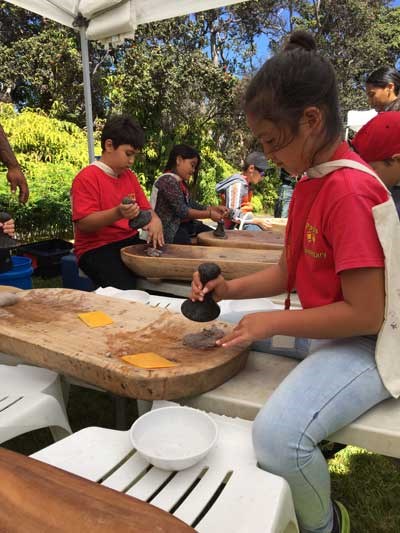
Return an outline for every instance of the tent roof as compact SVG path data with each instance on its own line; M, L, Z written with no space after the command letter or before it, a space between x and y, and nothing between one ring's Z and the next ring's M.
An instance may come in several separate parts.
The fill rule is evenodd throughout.
M113 37L133 37L137 25L156 21L223 6L242 2L247 0L5 0L10 3L72 28L75 18L80 14L89 21L86 33L87 39L98 40L109 40Z

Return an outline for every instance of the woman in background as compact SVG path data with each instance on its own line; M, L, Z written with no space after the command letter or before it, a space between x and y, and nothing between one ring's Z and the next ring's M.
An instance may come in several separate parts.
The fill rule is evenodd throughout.
M366 81L366 91L368 102L377 112L386 111L400 111L400 101L399 97L400 85L400 73L394 68L387 66L383 66L372 72L368 77Z

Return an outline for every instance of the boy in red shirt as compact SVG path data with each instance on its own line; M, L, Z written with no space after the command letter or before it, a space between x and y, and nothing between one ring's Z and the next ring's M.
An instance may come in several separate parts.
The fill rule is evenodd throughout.
M385 111L380 113L361 128L354 138L351 143L356 152L372 167L391 192L398 212L400 216L400 111Z
M136 155L144 145L144 133L140 126L128 116L118 115L110 118L106 123L101 136L102 155L99 161L94 162L80 171L73 181L71 192L72 212L75 234L75 244L74 251L78 259L79 267L86 273L96 286L111 286L121 289L135 289L136 281L135 275L122 263L120 251L123 247L140 243L138 231L129 227L129 220L137 217L141 209L150 210L150 205L139 183L137 176L130 170ZM151 221L144 229L148 231L148 240L155 247L164 245L162 225L158 216L153 211ZM123 204L122 199L127 196L135 201L131 204Z

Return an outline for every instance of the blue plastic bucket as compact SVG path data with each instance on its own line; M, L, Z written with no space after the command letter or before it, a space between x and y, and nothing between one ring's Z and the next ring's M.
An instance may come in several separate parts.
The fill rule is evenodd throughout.
M32 279L31 277L33 272L32 263L31 259L21 256L12 256L12 260L13 268L6 272L0 274L0 285L4 285L17 287L23 289L32 289Z

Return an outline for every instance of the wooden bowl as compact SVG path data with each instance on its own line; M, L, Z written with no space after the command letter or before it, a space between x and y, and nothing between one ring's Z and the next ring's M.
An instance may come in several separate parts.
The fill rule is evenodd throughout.
M226 239L220 239L214 236L214 232L203 232L198 235L198 241L200 245L211 246L215 246L223 248L234 248L255 249L266 250L270 249L281 250L284 246L284 240L283 236L269 229L264 231L236 230L225 230Z
M224 248L209 246L199 246L167 244L164 248L163 254L159 257L147 257L145 244L139 244L121 248L121 258L127 267L140 277L149 278L184 280L191 280L194 272L202 262L215 262L220 266L223 276L229 280L262 270L268 266L278 262L281 254L281 250L267 250Z

